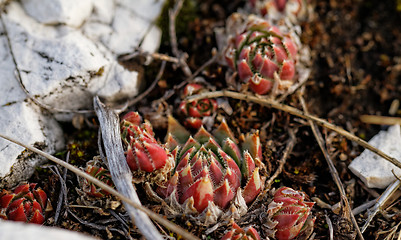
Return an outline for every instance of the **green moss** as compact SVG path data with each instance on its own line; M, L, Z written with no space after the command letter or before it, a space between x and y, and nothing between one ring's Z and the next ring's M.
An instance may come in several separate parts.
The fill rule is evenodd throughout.
M190 22L194 21L197 16L198 12L197 3L196 5L196 0L184 0L183 5L176 19L176 31L177 39L180 39L180 37L185 36L191 41L192 39L190 32L189 25ZM162 31L162 44L166 45L170 42L169 29L169 10L173 8L175 4L176 0L166 0L160 16L157 20L156 24L159 26Z

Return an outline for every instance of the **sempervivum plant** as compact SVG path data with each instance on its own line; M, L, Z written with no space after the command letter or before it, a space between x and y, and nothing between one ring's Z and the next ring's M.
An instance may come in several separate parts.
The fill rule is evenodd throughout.
M36 187L37 183L33 183L29 184L27 183L21 185L16 188L13 192L5 190L0 194L0 205L1 209L0 213L0 217L7 220L20 221L30 223L42 224L45 220L44 213L47 203L47 196L45 192L41 189Z
M110 172L106 169L98 165L97 161L93 160L88 162L86 168L85 167L85 172L110 186L113 186L112 178L111 177ZM101 198L110 195L110 193L102 189L86 179L83 179L81 183L83 192L85 192L88 196L97 198Z
M263 182L259 174L259 167L262 156L260 140L257 132L246 136L242 145L244 147L241 151L233 134L225 121L211 134L202 127L198 131L194 136L190 136L189 132L174 119L170 116L167 140L167 146L172 152L176 161L176 167L170 179L164 186L157 189L157 193L166 200L175 212L196 216L198 220L207 225L214 223L222 216L237 218L247 212L247 204L252 202L262 189Z
M276 239L281 240L293 239L298 236L311 227L313 228L313 224L315 219L310 215L314 202L309 202L305 201L305 194L287 187L281 187L275 192L273 200L268 207L269 216L271 219L273 224L270 226L274 226L273 232Z
M167 176L174 166L174 160L168 150L154 138L154 133L151 124L147 121L141 124L142 120L140 116L137 112L128 112L122 119L121 128L123 141L127 147L126 153L125 153L127 162L134 175L134 180L139 182L145 180L145 179L157 183L165 181Z
M245 229L243 229L240 227L234 222L232 225L232 229L225 234L222 238L221 240L261 240L261 238L258 232L251 226Z
M296 72L295 67L297 52L297 47L290 35L285 34L280 31L278 27L272 25L266 20L251 15L246 21L246 25L244 30L229 38L229 42L224 54L227 63L233 70L237 71L240 79L244 82L249 83L249 88L256 93L261 95L269 93L275 84L279 90L284 90L291 86L295 79Z
M302 14L304 10L305 4L302 0L249 0L249 4L252 10L257 13L270 19L276 20L284 17L288 17L292 20L296 20L297 17Z
M202 118L209 116L216 112L217 108L217 101L214 99L204 99L192 101L188 101L184 99L180 104L178 110L180 115L185 117L184 125L191 128L198 129L202 126ZM203 85L196 83L190 83L185 86L182 95L182 99L192 95L201 93L207 91Z

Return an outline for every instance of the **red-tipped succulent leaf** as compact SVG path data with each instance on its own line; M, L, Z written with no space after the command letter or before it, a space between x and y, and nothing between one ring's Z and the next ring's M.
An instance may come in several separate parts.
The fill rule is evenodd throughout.
M151 124L147 121L141 124L141 116L136 112L131 112L122 117L122 138L127 148L125 153L127 162L131 170L139 175L150 175L154 174L155 181L164 180L174 166L174 161L165 146L157 142L157 141L154 137L154 133Z
M108 170L100 166L97 166L95 161L89 161L86 167L85 172L101 181L106 184L113 187L114 186L112 180L110 173ZM82 190L88 195L92 197L99 198L101 198L110 195L110 193L98 187L94 184L86 179L83 179L82 186Z
M45 192L41 189L36 187L37 183L33 183L29 184L28 183L18 186L13 192L5 190L0 194L0 205L1 209L0 213L0 217L7 220L20 221L30 223L42 224L45 220L44 211L46 207L47 203L47 196Z
M261 238L259 234L256 230L256 229L251 226L247 228L243 229L240 227L234 222L233 221L232 228L232 229L227 232L221 239L222 240L261 240Z
M199 129L202 125L202 118L205 117L210 116L216 112L217 108L217 101L214 99L203 99L192 101L185 100L186 97L197 94L207 91L203 85L196 83L190 83L185 86L182 95L183 99L179 106L178 110L179 114L185 118L184 125L190 128Z
M302 8L305 8L304 4L302 0L249 0L249 5L252 11L265 17L265 18L274 19L288 17L291 19L297 18L301 14Z
M309 202L305 201L305 194L287 187L280 187L276 192L273 199L273 203L269 205L269 208L274 208L274 212L272 220L278 223L275 227L275 239L282 240L293 239L305 230L304 226L308 219L311 219L310 215L314 202Z
M289 34L284 34L275 26L271 24L266 20L252 16L247 19L245 30L230 38L224 55L227 63L233 70L237 71L241 81L249 84L249 88L254 92L261 95L269 93L276 83L279 90L285 89L295 81L296 71L295 67L297 51L297 47Z

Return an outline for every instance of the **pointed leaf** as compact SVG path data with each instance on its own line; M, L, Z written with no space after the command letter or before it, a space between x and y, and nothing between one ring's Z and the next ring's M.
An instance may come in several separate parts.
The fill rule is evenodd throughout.
M181 144L182 144L187 141L187 140L190 136L190 133L181 125L180 125L176 119L169 115L168 118L168 133L169 133Z

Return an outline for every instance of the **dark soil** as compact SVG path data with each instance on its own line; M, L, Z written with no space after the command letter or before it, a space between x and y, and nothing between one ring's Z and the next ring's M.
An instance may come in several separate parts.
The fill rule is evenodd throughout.
M359 116L365 114L387 116L392 101L401 99L401 27L401 13L397 11L397 0L374 1L370 0L317 1L313 0L314 12L310 22L302 23L303 32L302 41L311 48L313 61L312 73L307 83L305 98L310 112L335 124L364 139L368 140L386 126L370 125L361 122ZM340 195L331 175L325 159L306 121L277 110L235 100L228 100L234 112L230 115L220 109L217 118L225 117L237 136L250 130L262 128L261 135L268 176L275 171L289 138L288 129L299 129L296 133L296 145L283 170L272 186L277 188L283 185L307 192L309 198L316 197L330 205L334 205L340 201ZM104 238L129 239L128 235L135 238L140 237L136 229L130 229L128 219L121 207L114 209L90 209L70 207L68 212L64 206L60 211L61 215L58 221L54 222L55 215L60 189L60 178L53 172L43 169L38 171L31 181L40 181L49 193L53 207L46 224L86 232ZM224 25L226 18L238 7L245 3L241 1L197 1L193 0L186 11L192 14L177 30L179 49L188 53L187 63L193 72L212 57L212 49L217 47L213 28ZM335 133L321 128L327 147L346 190L352 209L375 198L375 193L382 193L379 189L368 190L360 180L347 169L348 164L362 152L363 148ZM64 127L71 130L68 135L69 143L65 148L71 152L70 161L79 166L83 167L86 160L90 159L97 154L97 127L95 118L89 118L92 128L85 124L84 130L78 130L69 125ZM312 212L317 218L315 225L315 239L329 239L329 230L326 216L333 222L336 239L353 239L356 235L352 224L329 209L316 205ZM144 116L152 121L152 109L147 107L167 91L174 88L185 79L183 72L171 64L167 64L163 77L156 88L145 98L130 109L141 111ZM399 211L401 204L397 201L384 215L378 214L364 234L365 239L384 239L388 233L379 233L390 229L400 222L401 218ZM199 75L218 90L226 87L225 74L227 68L213 63ZM68 205L82 205L81 197L76 190L78 181L75 175L68 173L66 180L68 191ZM150 85L156 75L161 62L156 60L149 66L145 67L145 77ZM160 110L164 113L177 107L176 101L181 89L177 89L172 96L164 101L171 106ZM165 122L153 123L159 139L163 139L166 131ZM204 229L192 226L183 220L174 220L198 236ZM164 36L160 52L171 55L169 38ZM302 109L296 96L289 96L284 103ZM366 217L363 213L356 216L359 226L363 225ZM159 207L143 199L151 210L160 211ZM105 202L94 202L95 206L103 207L110 203L111 199ZM225 231L222 227L210 237L218 237ZM394 116L400 116L401 111L397 110ZM60 153L60 157L66 158L66 153Z

